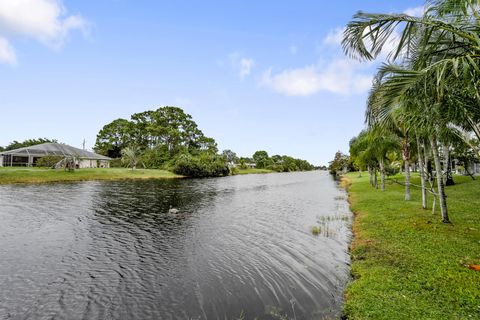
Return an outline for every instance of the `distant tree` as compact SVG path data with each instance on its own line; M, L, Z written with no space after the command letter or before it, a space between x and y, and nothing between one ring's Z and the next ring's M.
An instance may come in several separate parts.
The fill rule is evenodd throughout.
M5 151L12 150L25 147L46 143L55 143L59 142L55 139L39 138L35 139L28 139L22 142L19 142L15 140L8 145L4 148Z
M217 144L213 138L203 136L199 138L197 143L199 147L199 150L202 151L212 154L216 154L218 151Z
M126 148L133 143L134 139L134 127L133 123L127 120L123 119L117 119L112 122L104 126L97 135L96 142L94 149L97 153L113 158L120 158L122 149Z
M335 155L334 160L329 163L329 167L330 173L338 175L343 173L347 170L348 166L349 157L341 152L342 151L337 151Z
M131 146L137 146L141 151L143 155L143 164L149 167L161 167L166 165L170 161L180 154L188 153L194 155L199 155L204 152L215 154L218 152L217 145L214 139L205 136L192 119L190 115L185 113L181 108L168 106L133 114L130 120L118 119L104 126L97 136L96 144L94 149L99 153L114 158L122 157L121 150Z
M246 157L240 157L239 160L240 168L243 169L247 169L247 164L252 163L253 163L253 159Z
M255 162L257 168L265 168L267 164L268 159L269 159L268 153L266 151L260 150L262 151L256 151L253 155L252 157L254 162Z
M284 155L282 156L278 155L274 155L271 157L269 157L262 152L264 151L258 151L261 153L257 155L257 160L260 159L260 162L264 163L264 168L272 170L278 172L283 172L306 171L313 170L314 166L307 161L302 159L297 159L290 156ZM264 157L267 156L267 158Z
M238 158L235 152L232 151L228 149L227 150L223 150L222 155L228 163L237 163L239 159Z
M278 155L276 155L271 156L271 158L275 164L282 164L283 162L283 157L277 154Z
M189 153L198 153L199 150L205 151L205 150L217 152L215 141L211 138L206 138L197 125L192 119L191 115L185 113L181 108L170 106L165 106L153 111L149 111L133 114L131 118L134 125L134 130L135 144L145 149L150 149L164 144L172 157L186 149Z
M298 170L301 171L309 171L314 169L314 166L307 161L302 159L295 159L295 162Z
M297 160L292 157L284 155L283 157L282 155L282 162L284 169L285 172L291 172L298 171L299 169L297 165L296 161Z

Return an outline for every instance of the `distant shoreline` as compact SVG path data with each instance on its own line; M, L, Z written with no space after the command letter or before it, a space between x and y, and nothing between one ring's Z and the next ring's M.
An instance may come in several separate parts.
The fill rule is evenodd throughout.
M17 184L36 184L66 182L94 181L117 180L130 180L153 179L179 179L188 177L176 174L170 171L157 169L142 169L114 168L88 168L78 169L72 172L69 172L62 169L35 168L15 167L2 167L0 170L0 185ZM275 173L275 171L264 169L257 169L252 168L248 169L240 169L233 175L262 174Z

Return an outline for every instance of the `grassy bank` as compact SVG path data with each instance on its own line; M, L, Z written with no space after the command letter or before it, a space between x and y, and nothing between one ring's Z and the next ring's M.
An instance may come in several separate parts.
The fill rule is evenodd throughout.
M387 190L383 193L370 187L367 175L359 179L357 172L346 175L346 183L351 184L349 188L349 197L355 217L354 229L355 237L351 247L353 281L346 290L345 316L349 319L480 319L480 271L471 270L466 266L480 263L480 180L473 181L468 177L455 177L456 185L447 188L448 202L452 224L441 224L437 205L437 213L433 216L430 210L421 210L421 195L419 189L412 190L412 201L404 202L404 186L387 183ZM419 184L418 178L414 178L413 183ZM431 196L428 203L431 207Z
M247 168L249 169L238 169L238 172L235 174L241 174L239 175L248 174L259 174L270 173L274 172L274 171L267 169Z
M100 180L140 179L154 179L177 178L182 177L171 172L163 170L147 169L140 169L132 170L124 168L103 168L81 169L70 172L62 170L35 168L6 168L0 168L0 184L23 183L45 183L50 182L73 181Z

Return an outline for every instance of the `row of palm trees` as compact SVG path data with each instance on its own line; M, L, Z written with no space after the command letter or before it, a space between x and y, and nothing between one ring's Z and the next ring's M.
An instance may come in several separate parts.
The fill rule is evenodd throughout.
M480 140L480 0L432 0L425 3L424 16L414 17L403 14L373 14L358 12L346 27L342 44L347 55L360 60L373 60L385 52L386 47L393 47L387 54L387 61L378 69L367 101L366 120L368 128L351 141L351 154L357 157L357 161L371 170L378 166L381 177L381 189L385 189L385 161L390 151L399 150L405 167L405 200L410 200L410 168L413 154L420 170L423 208L427 206L426 198L428 190L439 199L442 222L449 223L449 217L444 182L451 183L450 153L451 147L469 148L480 154L476 144L472 142L471 135ZM427 170L429 159L433 160L437 188L428 185Z

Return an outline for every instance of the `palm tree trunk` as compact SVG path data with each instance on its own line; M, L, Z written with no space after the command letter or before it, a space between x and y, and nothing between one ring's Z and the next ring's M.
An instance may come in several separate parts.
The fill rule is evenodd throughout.
M450 186L455 184L453 179L451 167L451 162L450 151L448 145L444 144L443 146L444 162L444 167L446 172L445 179L445 186Z
M410 201L411 197L410 186L410 175L411 177L410 170L410 151L408 139L408 136L405 136L405 138L402 144L402 156L404 161L405 175L405 199L406 201Z
M448 211L445 192L443 183L441 163L439 155L437 141L435 137L432 135L429 137L435 164L435 168L437 180L438 188L438 194L440 202L440 206L442 218L442 223L449 223Z
M374 171L374 186L377 190L378 188L377 173L377 169L375 166Z
M424 163L424 167L425 179L426 181L428 177L428 181L431 186L433 183L433 175L430 158L431 152L429 152L430 150L429 151L426 143L425 145L425 141L423 141L424 153L424 159L425 157Z
M418 134L416 137L417 145L418 161L421 181L422 195L422 207L423 209L427 209L427 196L426 183L426 179L424 161L422 147Z
M372 170L370 166L367 167L367 168L369 175L369 181L371 186L373 187L373 179Z
M384 160L382 159L380 159L379 164L380 168L381 182L381 191L385 191L385 171Z

